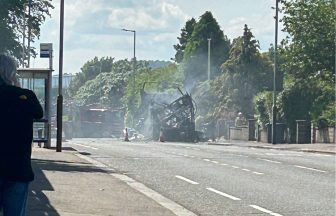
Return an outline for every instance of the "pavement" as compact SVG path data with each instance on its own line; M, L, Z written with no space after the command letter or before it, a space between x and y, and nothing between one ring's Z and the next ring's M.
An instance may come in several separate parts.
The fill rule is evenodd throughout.
M35 179L30 186L28 202L28 216L56 216L60 215L69 216L86 216L93 215L97 216L120 215L131 216L135 215L140 216L156 216L160 215L167 216L175 215L165 208L143 194L135 190L122 181L111 175L114 172L100 168L77 156L78 152L68 147L61 152L56 153L54 149L48 149L33 147L32 160L32 164L35 174Z
M304 152L318 153L327 154L336 154L336 144L334 143L325 143L303 144L274 144L266 143L251 141L228 140L227 140L218 140L220 141L212 142L208 142L209 145L219 145L230 146L232 145L241 147L256 148L268 149L283 150L293 151Z
M28 204L28 215L31 216L49 215L54 216L62 215L67 216L86 216L93 215L97 216L118 215L157 216L176 215L169 210L137 190L134 189L119 179L113 176L114 171L100 168L88 161L78 156L79 152L69 147L64 147L62 152L55 153L55 149L49 149L33 147L32 160L32 164L35 174L35 181L31 183ZM280 144L274 145L270 144L253 142L224 141L218 142L209 142L210 145L231 145L243 147L298 151L331 154L335 154L335 144Z

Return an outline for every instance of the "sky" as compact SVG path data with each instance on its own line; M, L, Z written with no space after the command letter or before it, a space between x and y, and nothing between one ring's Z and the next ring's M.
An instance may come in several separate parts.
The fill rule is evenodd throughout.
M78 73L85 62L97 56L99 57L110 56L116 59L133 58L133 33L122 31L121 28L136 30L136 58L143 60L170 60L176 52L172 46L178 42L177 38L188 19L193 17L197 20L206 11L211 11L224 33L230 40L243 34L243 28L246 23L260 44L261 50L267 50L274 41L274 19L275 11L271 7L275 5L275 0L65 0L64 57L64 64L63 69L64 73ZM55 73L58 73L59 41L59 26L60 0L51 0L55 8L51 12L51 16L41 25L41 36L33 45L39 50L39 43L53 43L54 55L54 65ZM37 58L31 60L33 67L48 67L48 60Z

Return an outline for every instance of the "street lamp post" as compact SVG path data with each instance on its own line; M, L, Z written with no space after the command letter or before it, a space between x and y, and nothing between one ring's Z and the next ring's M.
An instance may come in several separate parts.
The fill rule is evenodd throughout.
M211 77L210 64L211 50L211 38L208 38L208 81L210 81Z
M61 153L62 149L62 126L63 106L63 97L62 93L63 69L63 47L64 27L64 0L60 0L60 34L59 55L59 83L58 87L57 108L57 134L56 151Z
M278 6L279 0L276 0L276 5L275 12L276 10L275 21L275 40L274 59L274 67L273 86L273 97L272 116L272 144L276 144L276 114L277 110L276 105L276 83L277 65L277 52L278 34Z
M122 29L123 31L132 32L134 35L134 45L133 49L134 47L133 52L134 50L133 55L134 53L133 58L133 91L135 91L135 81L136 65L136 58L135 54L136 46L136 32L135 30L123 29Z

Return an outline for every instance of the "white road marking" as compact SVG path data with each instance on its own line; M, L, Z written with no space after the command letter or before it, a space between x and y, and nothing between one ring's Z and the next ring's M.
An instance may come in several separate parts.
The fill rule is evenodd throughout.
M195 156L188 156L191 158L195 158Z
M274 216L283 216L281 214L275 213L271 211L256 205L249 205L249 206L265 213L267 213Z
M321 172L325 173L326 171L313 168L307 167L296 165L293 166L303 169L311 170L314 171Z
M257 158L257 159L269 162L274 163L281 164L282 162L272 160L261 158Z
M241 200L241 199L231 195L225 193L212 188L205 188L208 190L223 196L229 198L233 200Z
M229 164L222 163L219 165L227 166Z
M131 178L125 175L119 174L110 174L113 176L124 182L134 189L142 193L166 208L172 211L175 215L180 216L196 216L196 214L188 210L180 205L149 188L143 184L139 182L138 182Z
M218 164L220 162L214 161L209 161L216 164Z
M189 155L185 154L182 156L189 157Z
M259 175L263 175L264 173L254 171L253 173Z
M74 145L75 145L83 147L92 149L96 150L99 148L94 147L81 144L75 143L71 143Z
M210 160L208 159L202 159L205 161L210 162Z
M238 169L240 167L236 166L230 166L233 168Z
M143 184L134 180L134 179L122 174L111 173L110 175L124 182L131 187L136 190L140 192L153 200L162 206L168 209L178 216L197 216L196 214L188 210L182 206L167 198L155 191L149 188ZM104 165L105 166L101 168L107 167L105 168L112 169L101 163L100 162L81 154L74 154L82 158L95 165L100 164Z
M247 169L243 169L241 170L249 172L251 170Z
M194 185L196 185L200 183L191 180L182 176L176 175L175 177L182 180Z

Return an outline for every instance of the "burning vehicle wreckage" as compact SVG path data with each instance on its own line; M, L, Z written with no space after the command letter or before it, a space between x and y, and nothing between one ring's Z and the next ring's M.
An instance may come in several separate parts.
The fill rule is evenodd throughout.
M195 142L199 142L199 133L195 129L195 123L196 105L194 101L189 93L184 93L178 88L177 88L181 96L177 99L170 103L165 102L161 102L163 97L162 95L151 95L142 90L141 94L142 102L142 110L149 110L149 112L141 112L149 114L145 118L141 118L143 122L148 122L146 123L139 123L139 131L142 131L149 136L151 136L153 140L168 141Z

